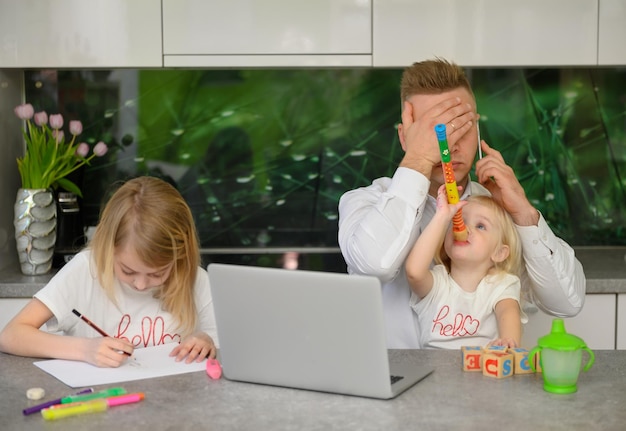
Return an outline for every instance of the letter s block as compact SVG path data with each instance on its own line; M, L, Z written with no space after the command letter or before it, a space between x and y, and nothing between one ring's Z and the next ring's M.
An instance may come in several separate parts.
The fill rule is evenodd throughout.
M485 352L483 355L483 375L496 378L505 378L514 375L514 356L512 353L496 352Z
M514 374L532 374L533 372L532 368L530 367L528 355L529 351L524 348L512 348L508 351L514 355Z
M462 360L462 367L463 371L467 371L472 372L476 371L480 372L482 369L482 357L483 351L482 347L478 346L461 346Z

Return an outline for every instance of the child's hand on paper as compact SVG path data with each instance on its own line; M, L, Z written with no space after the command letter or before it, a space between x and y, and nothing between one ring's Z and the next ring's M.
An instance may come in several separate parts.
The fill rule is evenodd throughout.
M183 340L171 351L170 356L175 356L177 362L181 361L186 357L185 363L190 363L194 361L200 362L204 360L208 357L215 358L216 354L216 348L212 339L209 335L203 332L197 332L188 337Z
M108 337L85 338L83 356L85 361L98 367L105 367L114 368L118 367L124 363L134 351L134 347L126 341L121 339ZM124 354L126 351L129 355Z

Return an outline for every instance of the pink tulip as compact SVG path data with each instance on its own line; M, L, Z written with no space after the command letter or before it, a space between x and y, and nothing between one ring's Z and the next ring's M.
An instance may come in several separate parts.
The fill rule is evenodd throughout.
M64 132L61 130L53 130L52 132L55 139L57 143L62 142L64 139Z
M38 126L42 126L47 124L48 122L48 116L46 112L44 111L40 111L42 112L35 113L34 116L34 120L36 125Z
M54 129L61 129L63 126L63 118L61 114L53 114L55 115L50 115L49 120L50 127Z
M93 150L94 154L99 157L100 157L106 154L108 150L108 149L107 145L103 142L101 141L96 144L96 145Z
M70 133L74 136L80 135L83 131L83 127L81 122L77 120L72 120L74 121L70 121L69 126Z
M34 113L34 109L32 105L30 104L24 104L17 106L14 110L14 111L18 118L22 120L29 120L33 117Z
M89 145L83 142L84 143L80 143L76 150L76 154L81 157L85 158L89 152Z

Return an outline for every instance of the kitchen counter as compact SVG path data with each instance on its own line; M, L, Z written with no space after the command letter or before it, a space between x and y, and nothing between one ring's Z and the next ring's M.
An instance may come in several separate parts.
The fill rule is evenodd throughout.
M576 255L583 265L587 279L587 294L602 293L626 293L626 247L582 247L575 249ZM0 271L0 298L29 298L48 282L53 274L38 276L23 276L17 266Z
M43 387L47 394L44 401L77 392L31 364L35 359L17 357L0 353L0 415L3 429L24 431L35 430L109 430L113 428L131 430L291 430L441 430L456 429L484 431L489 428L544 430L623 430L626 422L626 412L623 408L626 391L626 351L595 350L596 362L589 371L581 374L577 393L558 395L545 392L542 387L541 374L517 375L500 380L461 370L461 356L458 351L424 350L393 350L390 354L410 363L425 364L436 371L393 400L379 400L236 382L225 379L211 380L203 371L193 373L94 387L98 390L121 385L129 392L145 392L145 400L136 404L114 407L105 412L73 417L51 422L44 421L40 414L22 416L22 409L43 402L26 400L26 390L32 387Z
M585 247L583 248L575 248L575 252L577 257L583 266L587 280L587 293L626 293L626 247Z
M18 266L12 267L0 271L0 298L30 298L50 280L56 271L43 275L33 276L23 275Z

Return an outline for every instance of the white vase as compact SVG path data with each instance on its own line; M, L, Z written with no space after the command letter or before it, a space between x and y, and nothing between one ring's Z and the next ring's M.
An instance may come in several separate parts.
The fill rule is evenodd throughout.
M57 210L52 191L45 189L26 189L20 188L17 193L16 201L14 207L14 222L17 251L22 273L26 275L38 275L50 273L56 239L56 218Z

